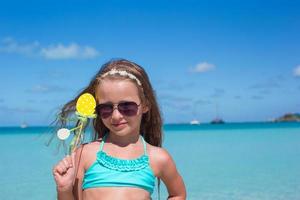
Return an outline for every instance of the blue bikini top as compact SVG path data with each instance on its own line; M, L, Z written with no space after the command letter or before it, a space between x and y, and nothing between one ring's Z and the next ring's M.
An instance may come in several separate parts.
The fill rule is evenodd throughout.
M141 137L143 142L144 150L144 154L138 158L130 160L120 159L110 156L102 150L107 136L107 133L103 138L103 139L100 145L100 149L97 153L97 158L95 162L88 168L84 175L82 187L84 191L84 189L100 187L134 187L141 188L147 190L152 195L154 189L155 183L155 177L153 172L149 163L149 157L147 154L146 144L142 136Z

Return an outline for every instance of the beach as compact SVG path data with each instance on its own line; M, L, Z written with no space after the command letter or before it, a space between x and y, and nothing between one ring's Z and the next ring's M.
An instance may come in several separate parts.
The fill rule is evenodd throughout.
M187 188L188 198L193 200L202 199L225 200L231 199L244 200L250 199L275 200L293 200L300 199L300 123L239 123L216 125L207 124L193 125L164 125L164 140L163 145L173 157L184 180ZM33 200L48 199L56 199L55 186L51 171L53 166L64 156L63 152L55 153L55 145L48 147L44 144L51 136L47 133L48 127L30 127L26 128L12 127L1 127L0 132L0 158L1 162L0 169L0 199L12 200L17 199L29 199ZM166 189L162 183L161 188L161 199L167 199ZM157 199L157 186L151 198Z

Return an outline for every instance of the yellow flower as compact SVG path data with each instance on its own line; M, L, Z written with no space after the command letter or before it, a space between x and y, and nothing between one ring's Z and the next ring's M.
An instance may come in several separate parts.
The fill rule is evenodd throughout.
M81 95L77 101L76 105L76 109L79 114L83 116L88 116L93 115L95 111L96 103L95 98L89 93L85 93Z

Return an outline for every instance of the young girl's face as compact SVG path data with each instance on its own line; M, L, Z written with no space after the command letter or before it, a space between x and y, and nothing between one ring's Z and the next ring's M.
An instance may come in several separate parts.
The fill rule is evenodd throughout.
M97 94L98 104L109 104L109 105L113 104L113 111L111 115L105 117L101 117L104 124L110 131L110 132L119 136L125 136L129 134L139 134L140 129L140 125L142 117L142 114L148 111L147 107L142 104L138 93L138 89L136 85L132 82L128 80L122 80L104 79L101 83L97 89ZM119 112L118 108L118 104L123 102L133 102L139 105L136 114L132 116L128 116Z

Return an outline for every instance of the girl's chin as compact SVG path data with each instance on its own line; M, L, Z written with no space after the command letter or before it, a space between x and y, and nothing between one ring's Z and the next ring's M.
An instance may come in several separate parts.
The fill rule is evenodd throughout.
M119 136L127 136L133 134L135 131L129 127L127 126L119 129L118 127L118 129L113 127L110 131L111 132L116 135Z
M115 125L111 125L111 129L114 131L118 132L122 132L123 130L127 129L128 125L129 124L125 123L123 124Z
M114 126L111 128L111 132L112 132L117 135L120 136L124 136L130 133L130 131L126 124L124 125L123 125L115 127Z

